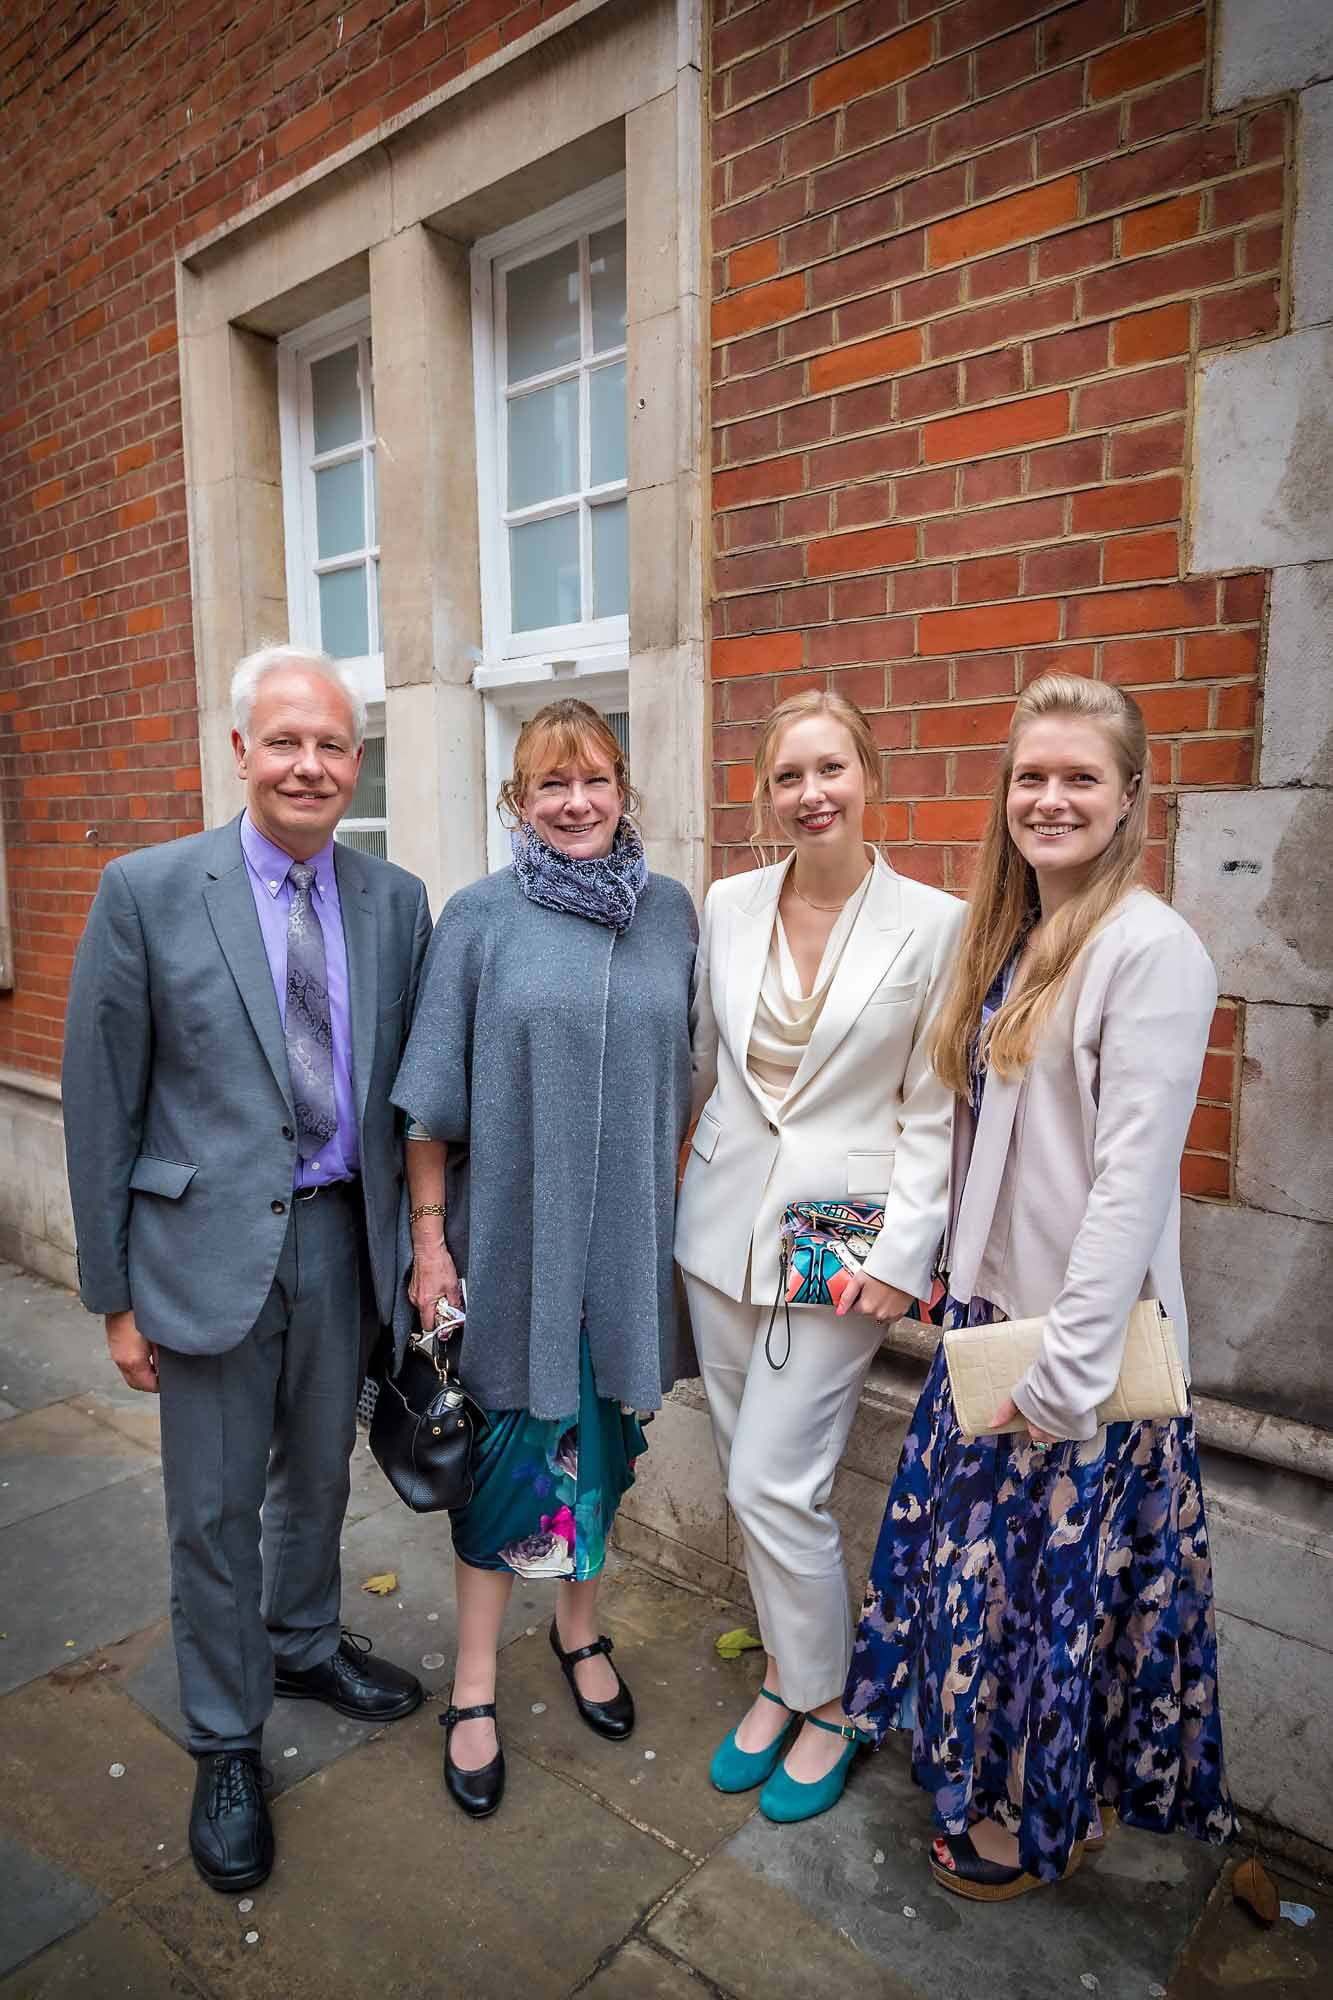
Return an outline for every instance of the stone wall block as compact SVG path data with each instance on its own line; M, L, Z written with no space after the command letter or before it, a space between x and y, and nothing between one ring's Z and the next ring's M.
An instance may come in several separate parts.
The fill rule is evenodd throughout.
M1275 573L1272 586L1259 775L1261 785L1333 785L1333 562L1285 568Z
M1333 1384L1324 1319L1310 1304L1333 1293L1333 1227L1303 1219L1221 1204L1186 1200L1182 1206L1182 1272L1189 1317L1192 1376L1195 1390L1251 1409L1270 1411L1307 1424L1333 1425Z
M1328 1106L1333 1082L1333 1020L1328 1007L1251 1005L1246 1008L1245 1049L1237 1159L1237 1189L1242 1201L1254 1207L1321 1221L1333 1220L1333 1155L1326 1143L1326 1127L1316 1108Z
M692 461L697 450L694 437L680 422L678 315L674 309L630 326L627 375L629 482L634 489L671 483Z
M76 1285L73 1224L65 1168L63 1130L58 1102L0 1083L0 1159L22 1163L22 1171L0 1174L0 1255L65 1285Z
M1333 12L1325 0L1280 0L1280 5L1261 4L1261 0L1223 0L1218 11L1214 101L1219 110L1305 86L1333 73Z
M1299 328L1333 320L1333 81L1305 90L1299 98L1297 132L1297 202L1292 243L1292 325Z
M636 490L632 485L628 495L629 562L629 624L631 648L636 655L673 648L678 636L678 514L675 482Z
M644 798L643 828L650 866L685 882L699 903L703 898L706 832L702 777L708 720L702 643L689 640L671 648L641 651L635 644L630 657L631 766Z
M1280 1635L1221 1610L1217 1622L1224 1747L1228 1777L1235 1801L1244 1809L1326 1846L1333 1844L1333 1796L1328 1788L1323 1740L1333 1656L1319 1648Z
M670 1396L649 1431L649 1451L639 1463L635 1483L621 1502L620 1515L720 1563L728 1562L727 1506L708 1411L674 1394Z
M626 121L627 231L637 243L630 270L627 308L630 324L657 316L674 308L678 293L677 101L673 90L633 109Z
M1333 802L1327 792L1287 789L1238 792L1185 793L1179 798L1173 904L1199 932L1217 967L1221 993L1249 1000L1311 1006L1327 1005L1333 980L1333 939L1328 920L1333 879Z
M1195 573L1323 560L1333 557L1333 514L1328 505L1328 466L1333 447L1333 327L1319 327L1204 358L1198 372L1192 489L1194 497L1190 566Z

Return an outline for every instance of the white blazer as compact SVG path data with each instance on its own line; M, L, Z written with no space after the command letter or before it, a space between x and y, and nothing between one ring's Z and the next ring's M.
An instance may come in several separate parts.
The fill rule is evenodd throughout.
M781 890L788 861L713 884L705 901L694 981L692 1043L697 1121L678 1205L675 1250L682 1269L738 1301L745 1296L748 1266L750 1302L771 1306L779 1283L778 1227L783 1210L792 1201L851 1197L885 1202L885 1224L865 1266L870 1275L917 1296L928 1291L946 1218L952 1099L925 1061L924 1033L947 979L964 917L963 904L942 892L899 876L879 857L823 1006L782 1108L775 1111L751 1077L746 1062Z
M1011 1392L1025 1415L1057 1437L1087 1439L1096 1433L1095 1413L1119 1377L1128 1309L1139 1298L1160 1298L1176 1326L1188 1376L1187 1320L1181 1282L1179 1164L1196 1098L1217 992L1215 970L1196 934L1176 912L1145 889L1131 892L1081 952L1026 1071L1011 1077L987 1076L979 1121L960 1103L953 1152L947 1268L955 1297L987 1297L1009 1318L1047 1317L1040 1357Z

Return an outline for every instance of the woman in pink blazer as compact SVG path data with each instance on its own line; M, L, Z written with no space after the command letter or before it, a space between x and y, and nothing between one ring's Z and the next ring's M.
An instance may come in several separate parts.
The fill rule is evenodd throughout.
M933 1041L935 1068L957 1099L947 1252L949 1326L1043 1316L1040 1357L1013 1386L993 1422L1026 1419L1019 1431L968 1438L957 1429L941 1350L906 1437L869 1581L845 1696L846 1713L877 1740L893 1727L913 1729L913 1776L932 1796L937 1827L931 1870L941 1885L976 1900L1003 1900L1073 1873L1113 1805L1128 1824L1225 1841L1235 1828L1222 1762L1209 1549L1191 1418L1099 1426L1096 1413L1118 1378L1128 1311L1142 1297L1165 1303L1188 1361L1180 1278L1178 1173L1216 999L1214 968L1190 926L1137 882L1148 823L1148 743L1138 705L1110 684L1049 674L1019 697L972 892L967 928Z

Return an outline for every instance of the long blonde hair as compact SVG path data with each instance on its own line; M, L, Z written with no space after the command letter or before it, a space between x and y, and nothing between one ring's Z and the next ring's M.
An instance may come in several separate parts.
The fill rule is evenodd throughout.
M937 1073L955 1093L966 1098L970 1089L970 1059L985 997L994 979L1041 913L1036 877L1009 835L1006 808L1019 735L1032 722L1057 716L1093 722L1104 730L1126 790L1133 787L1133 798L1107 846L1093 864L1083 887L1044 927L1027 964L1021 989L992 1016L985 1040L985 1062L1001 1076L1026 1066L1081 950L1137 879L1147 834L1149 786L1147 733L1141 712L1133 698L1109 683L1052 673L1035 680L1017 699L969 898L969 910L953 978L932 1033L932 1056Z
M770 712L762 726L753 757L753 780L749 840L762 862L767 846L773 844L772 778L782 734L792 725L826 713L848 731L865 780L867 803L877 802L880 795L880 758L867 718L854 701L834 692L815 688L790 696Z

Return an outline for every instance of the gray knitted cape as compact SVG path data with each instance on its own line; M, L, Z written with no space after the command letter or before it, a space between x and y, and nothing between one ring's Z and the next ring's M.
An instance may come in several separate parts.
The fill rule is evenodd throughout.
M410 1039L393 1089L392 1100L448 1146L446 1237L467 1287L468 1310L459 1363L464 1386L487 1409L526 1409L542 1419L571 1416L577 1411L579 1328L585 1316L598 1394L643 1410L656 1409L677 1375L672 1246L677 1163L690 1103L689 997L698 926L689 893L673 879L650 873L627 932L529 902L509 866L456 893L440 916L425 963Z

